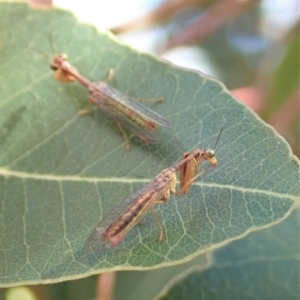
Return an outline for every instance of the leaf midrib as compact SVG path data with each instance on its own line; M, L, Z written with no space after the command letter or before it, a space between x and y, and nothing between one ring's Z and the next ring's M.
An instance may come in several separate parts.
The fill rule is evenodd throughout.
M103 182L116 183L130 183L128 184L137 183L147 183L154 178L142 178L144 179L136 178L114 177L85 177L74 175L54 175L33 173L29 173L18 171L14 171L4 168L0 168L0 175L3 175L5 177L14 177L24 179L31 179L62 182L64 181L75 182L84 182L99 183ZM227 184L214 183L210 183L199 181L200 182L193 183L193 185L203 187L211 187L223 189L228 189L242 192L243 193L258 193L276 197L283 197L288 198L294 201L297 201L297 197L292 195L263 190L255 188L245 188L240 186L236 186Z

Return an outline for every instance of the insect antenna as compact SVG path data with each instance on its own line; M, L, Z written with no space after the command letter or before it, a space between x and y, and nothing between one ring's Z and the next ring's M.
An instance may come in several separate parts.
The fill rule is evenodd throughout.
M47 54L44 52L37 49L33 48L30 47L29 49L34 52L38 53L45 57L46 59L51 60L51 57Z
M221 134L224 129L224 127L222 127L219 133L214 147L213 150L217 149L216 148Z
M57 54L57 53L54 48L54 44L53 41L52 36L49 32L47 35L50 47L51 50L55 57Z

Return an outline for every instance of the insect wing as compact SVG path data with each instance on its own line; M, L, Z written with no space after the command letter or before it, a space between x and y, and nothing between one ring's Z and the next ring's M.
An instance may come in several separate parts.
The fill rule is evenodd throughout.
M133 111L138 111L141 117L142 115L145 120L148 120L158 125L166 127L170 127L170 125L166 119L165 118L154 111L145 106L133 99L133 98L122 92L102 82L100 82L101 88L106 91L107 96L116 100L123 105L129 109Z
M158 125L169 127L169 123L163 117L134 100L125 94L109 86L101 82L97 84L99 96L94 92L90 95L93 102L106 112L114 119L119 122L125 127L144 141L148 143L154 144L159 142L159 138L155 131Z
M152 193L151 198L152 199L148 201L154 200L162 194L167 186L163 186L159 189L153 189L153 180L131 195L125 198L110 211L97 225L94 229L87 241L87 244L90 249L97 249L98 245L102 243L102 236L106 230L119 220L122 215L124 215L135 201L147 193Z
M200 160L198 164L195 159L193 159L191 154L189 153L184 153L182 160L187 158L190 157L192 158L186 162L184 166L180 169L180 184L181 190L180 188L180 193L187 194L189 190L189 186L192 184L193 180L192 180L195 176L198 167L201 162Z

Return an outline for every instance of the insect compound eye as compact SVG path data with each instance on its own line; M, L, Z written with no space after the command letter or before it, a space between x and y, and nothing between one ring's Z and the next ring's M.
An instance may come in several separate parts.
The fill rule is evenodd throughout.
M209 149L205 151L207 152L206 153L208 158L212 158L215 157L215 152L213 150Z
M58 67L56 65L52 64L50 65L50 69L54 70L52 71L57 71L58 69Z
M64 54L61 54L61 58L62 60L67 61L68 59L68 55L66 53L62 53Z

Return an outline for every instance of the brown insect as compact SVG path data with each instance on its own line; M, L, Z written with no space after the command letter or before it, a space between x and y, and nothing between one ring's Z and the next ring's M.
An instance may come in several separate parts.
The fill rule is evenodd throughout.
M163 117L157 113L134 100L134 99L109 85L104 80L97 83L91 82L80 74L67 60L67 54L61 54L55 56L50 65L51 69L55 71L55 79L62 82L71 82L76 80L84 86L88 91L88 96L91 103L96 105L100 108L116 121L117 125L121 132L126 142L126 149L129 150L130 146L129 139L122 126L126 128L143 141L143 142L151 144L159 143L159 138L156 132L159 125L165 127L170 127L168 121ZM106 80L107 81L113 76L113 72L111 69L109 76ZM91 110L80 111L80 114L85 114ZM162 98L155 101L162 101Z
M160 229L159 240L163 240L163 227L158 217L154 208L154 204L162 204L167 202L171 194L178 194L187 193L189 187L195 179L206 171L210 167L216 167L218 163L215 157L215 150L207 149L195 149L191 154L185 153L184 158L173 166L162 171L152 180L143 187L130 196L125 198L104 217L95 228L88 239L87 243L91 249L97 248L97 244L102 240L109 243L112 247L116 246L133 227L139 223L144 215L150 210L153 212L155 219L158 224ZM203 160L209 161L209 166L202 170L199 174L195 176L197 169ZM176 192L176 172L180 172L181 191Z

